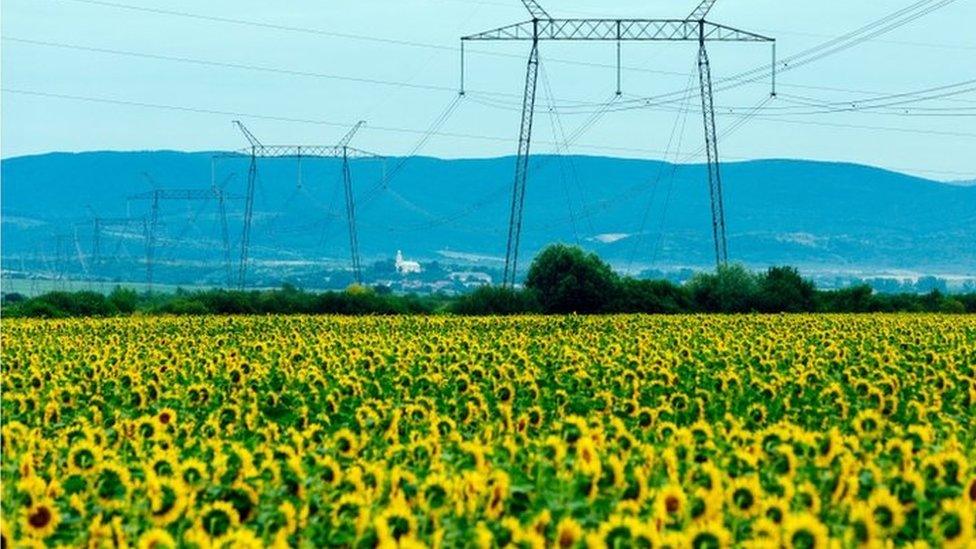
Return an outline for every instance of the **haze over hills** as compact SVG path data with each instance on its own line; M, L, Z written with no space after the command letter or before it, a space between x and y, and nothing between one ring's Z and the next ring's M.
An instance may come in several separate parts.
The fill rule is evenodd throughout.
M976 274L976 186L953 185L859 165L790 160L763 160L723 164L730 257L754 267L789 263L810 272L871 273L905 271L946 275ZM522 263L551 241L577 242L623 269L710 268L714 259L704 166L612 158L533 156L527 195L522 253ZM360 247L366 261L391 258L399 248L410 258L498 266L505 251L513 158L443 160L424 157L386 160L387 182L382 162L353 162ZM208 188L211 183L211 153L157 152L55 153L2 160L3 256L6 270L20 258L54 254L56 234L74 243L65 254L83 256L89 253L93 212L102 217L142 216L149 211L148 201L127 201L125 197L153 189L144 172L161 188ZM303 159L300 173L294 160L261 161L255 203L253 257L265 266L347 261L348 243L337 160ZM214 203L165 202L160 205L160 260L173 264L220 262L220 231ZM140 255L143 237L137 228L116 228L102 235L102 254ZM244 194L247 161L242 158L217 162L213 180L235 196ZM236 199L227 207L234 259L240 239L242 202Z

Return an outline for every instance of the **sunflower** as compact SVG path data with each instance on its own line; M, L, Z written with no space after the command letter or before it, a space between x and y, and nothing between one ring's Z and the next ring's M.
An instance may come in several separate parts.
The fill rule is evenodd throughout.
M69 451L67 459L68 472L72 474L84 474L93 470L101 461L103 457L103 452L99 447L87 440L80 440L73 445Z
M821 500L820 495L815 486L809 482L805 482L797 487L792 499L798 506L802 510L815 515L819 513L821 508Z
M572 518L567 516L560 520L556 527L555 545L561 549L565 549L573 547L579 543L583 536L583 530L581 525Z
M976 508L971 504L960 498L952 500L943 501L940 512L935 518L935 529L937 537L942 542L942 546L948 549L963 548L972 548L976 542L976 517Z
M442 511L446 511L449 505L453 487L450 477L444 475L436 474L427 477L424 481L419 491L418 502L421 510L430 514L436 514Z
M728 508L733 514L743 518L751 518L756 516L759 512L761 507L760 502L762 495L762 490L757 476L751 475L735 478L726 491L728 502Z
M0 518L0 547L6 548L9 547L13 547L12 542L13 543L9 528L6 521L2 518Z
M873 440L880 436L883 428L883 417L875 410L862 410L855 418L853 422L853 427L860 439L867 440Z
M95 479L93 489L97 497L103 506L110 508L118 508L123 506L132 488L131 478L129 470L121 465L109 461L98 465L95 471Z
M636 518L617 515L613 515L599 525L596 537L591 540L596 541L599 547L615 548L620 547L637 547L641 545L637 538L644 542L655 540L655 533Z
M40 499L33 502L24 512L22 523L22 530L32 537L42 539L47 537L54 533L61 520L60 515L52 500L45 499Z
M968 460L959 450L952 450L942 453L941 465L945 482L951 485L958 486L962 484L968 472Z
M164 527L179 519L189 504L185 490L178 480L167 478L152 477L147 484L151 505L151 518L156 525Z
M589 430L586 420L581 417L573 415L566 418L563 422L561 433L562 438L568 445L574 445L588 434Z
M174 549L178 546L175 540L165 529L159 528L154 528L147 531L140 536L136 545L138 549Z
M761 547L779 548L780 529L780 525L765 517L760 517L752 523L751 530L751 538L746 545L758 549Z
M514 386L510 383L506 383L495 389L494 393L497 400L501 405L508 405L514 400L516 393Z
M590 477L599 478L601 470L601 462L598 450L592 438L588 437L580 438L576 446L576 456L575 465L578 471Z
M783 544L786 548L807 549L819 549L828 547L828 537L829 533L827 527L814 516L808 513L791 513L783 519L782 540Z
M924 498L925 483L924 479L918 472L913 469L907 469L898 473L890 482L892 492L906 510L910 508L919 502Z
M545 418L545 413L542 408L536 405L533 405L526 410L525 415L528 421L528 425L534 428L537 428L541 426Z
M903 525L905 521L904 510L902 505L895 496L890 493L887 489L882 488L873 492L867 500L867 504L871 519L875 527L881 532L891 535L898 531Z
M732 538L731 534L722 524L720 520L695 522L687 533L690 543L691 549L718 549L731 546Z
M261 549L267 546L258 535L248 528L244 527L238 527L221 537L214 545L222 549ZM286 545L279 545L279 540L276 536L275 542L271 547L288 547L287 541L282 540Z
M179 456L175 449L165 450L156 446L153 450L148 460L147 469L147 473L158 476L171 476L175 474L176 464L179 460Z
M356 437L348 428L342 428L333 434L333 445L341 456L344 458L351 459L358 453L358 445Z
M667 530L659 535L660 543L656 546L662 549L685 549L689 547L691 542L686 532L684 532L673 530Z
M171 408L167 407L157 412L155 417L160 426L165 429L176 425L177 421L177 412Z
M654 517L665 524L672 524L680 521L686 512L687 502L687 496L680 486L673 484L669 484L659 489L656 495L654 505Z
M723 492L719 489L709 491L702 488L697 488L689 500L688 509L688 516L695 522L708 521L722 517L724 499Z
M342 480L343 476L341 467L338 462L332 458L327 456L316 458L316 469L318 472L318 478L323 482L325 486L332 487L338 486Z
M356 533L359 534L363 532L368 524L369 517L365 501L361 495L355 494L343 494L335 503L332 508L332 522L339 525L346 524L354 526Z
M549 460L552 465L557 466L561 465L566 458L568 452L565 442L560 438L554 435L550 435L542 442L542 454Z
M198 511L195 527L199 530L205 533L210 539L217 539L239 525L238 513L230 503L223 501L216 501L204 506L204 507Z
M196 458L188 458L183 460L178 466L178 475L180 479L186 486L197 488L201 487L207 481L207 467L204 462Z
M511 483L508 474L502 471L494 471L487 481L488 489L488 499L485 504L484 512L487 517L492 519L496 519L500 517L504 511L505 504L508 497Z
M859 547L870 547L876 540L877 536L876 521L866 503L862 502L857 502L849 513L848 520L849 527L847 534L852 543Z
M55 425L60 423L61 415L61 408L57 401L50 401L45 405L43 413L43 420L45 425Z
M389 506L380 513L373 522L376 532L381 544L387 543L414 535L417 531L417 522L410 509L403 500L393 500Z

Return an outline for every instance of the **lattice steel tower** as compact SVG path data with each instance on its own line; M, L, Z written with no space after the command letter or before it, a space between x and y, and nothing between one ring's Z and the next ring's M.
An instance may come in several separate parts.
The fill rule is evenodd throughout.
M524 210L524 204L535 104L540 41L617 41L617 80L619 94L620 71L620 43L627 41L681 41L698 43L698 65L705 138L713 236L717 266L725 265L728 256L725 229L725 218L716 129L710 64L706 48L706 42L760 42L773 43L773 57L772 70L775 70L775 39L705 20L716 0L705 0L685 19L615 19L605 18L559 19L552 17L534 0L522 0L532 20L462 37L462 62L461 93L464 94L464 43L468 41L531 41L526 73L511 206L503 285L514 287Z
M365 125L365 121L360 121L353 126L337 144L325 146L319 145L265 145L259 140L239 121L234 121L249 143L249 147L239 153L250 157L245 205L245 211L238 278L239 289L245 289L249 258L249 251L255 189L259 158L294 158L300 163L303 158L339 158L342 162L342 174L345 199L353 274L358 285L362 283L362 272L355 215L355 204L352 186L350 160L356 158L383 159L380 155L354 148L349 145L356 133Z

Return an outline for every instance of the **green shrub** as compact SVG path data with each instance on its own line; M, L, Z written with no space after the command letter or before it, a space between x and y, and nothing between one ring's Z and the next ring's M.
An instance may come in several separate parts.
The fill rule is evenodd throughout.
M450 307L450 311L456 314L467 315L509 315L541 312L541 307L535 293L530 290L519 290L493 286L481 286L472 292L457 298Z
M617 281L617 276L610 267L595 254L588 254L578 247L558 244L547 247L536 257L531 265L526 279L525 286L536 293L544 312L557 314L576 313L588 314L605 312L613 294Z

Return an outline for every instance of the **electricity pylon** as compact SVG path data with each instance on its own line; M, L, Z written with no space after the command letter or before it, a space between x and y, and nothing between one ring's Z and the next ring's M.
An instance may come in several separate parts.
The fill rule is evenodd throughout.
M145 235L147 228L147 219L144 217L103 217L96 215L92 211L93 215L90 225L92 229L91 252L91 267L93 272L97 272L103 261L102 246L102 238L104 231L114 229L123 229L128 230L134 225L141 227Z
M226 200L237 199L243 199L243 197L227 195L222 189L212 185L210 188L198 189L157 189L129 196L128 200L150 200L150 211L146 225L145 235L146 249L146 276L147 290L152 291L154 279L155 255L158 234L160 205L160 201L205 201L214 200L217 204L223 230L223 243L225 254L225 262L229 256L229 242L226 231L226 211L224 205ZM230 270L229 263L225 263L225 269L229 274ZM146 178L152 181L148 174L144 174Z
M303 158L339 158L342 162L342 174L345 197L352 266L357 285L362 283L362 272L358 246L358 238L355 217L355 204L352 186L350 160L358 158L381 159L380 155L350 147L349 143L366 122L358 121L337 144L329 146L315 145L265 145L239 121L234 122L249 143L249 147L238 153L248 156L250 160L248 174L247 191L245 197L245 211L238 278L239 289L245 289L249 257L250 236L253 214L253 206L259 158L295 158L299 164L299 187L301 183L301 174L300 163Z
M724 210L717 143L710 65L705 42L757 42L776 43L772 38L705 20L716 0L705 0L685 19L558 19L551 16L534 0L521 0L531 16L531 20L502 27L476 34L462 37L462 62L461 93L464 94L463 49L465 41L530 41L531 45L527 66L513 188L503 284L514 287L523 219L525 194L535 103L539 58L539 41L611 41L617 43L617 80L619 93L620 71L620 43L627 41L674 41L697 42L699 46L698 60L706 145L713 234L717 266L727 262ZM775 44L773 50L775 69Z

